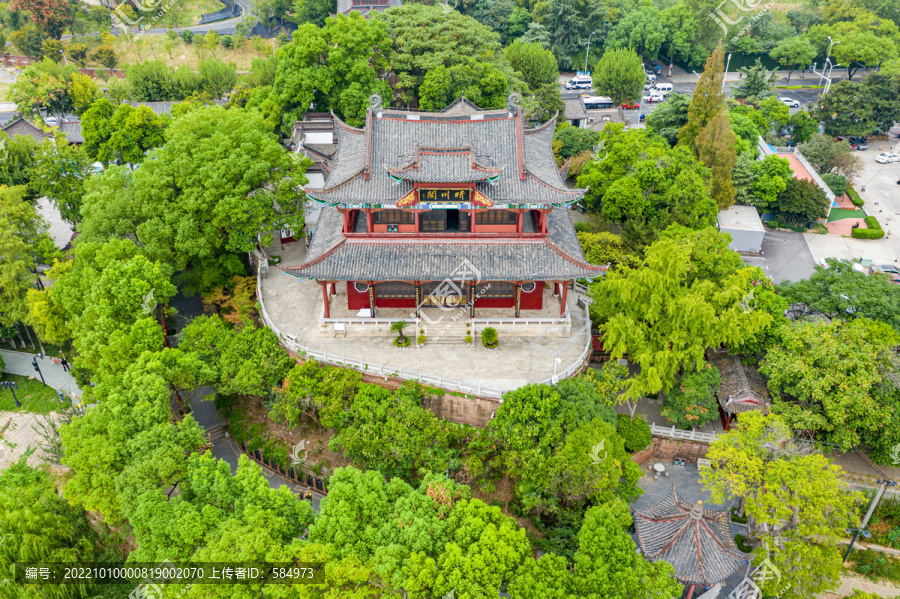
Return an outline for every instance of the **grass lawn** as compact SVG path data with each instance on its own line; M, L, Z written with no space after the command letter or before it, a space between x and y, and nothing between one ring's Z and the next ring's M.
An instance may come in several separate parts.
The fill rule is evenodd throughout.
M21 409L16 407L12 394L9 389L0 388L0 411L25 412L44 414L54 411L59 411L62 405L55 390L51 387L43 385L39 379L30 379L24 376L6 373L2 373L1 381L15 381L18 385L18 389L15 389L15 394L22 405Z
M187 44L179 38L171 41L166 35L140 35L129 41L121 36L116 36L113 48L120 59L116 68L121 69L130 64L146 61L159 60L174 68L185 65L196 71L201 60L217 58L227 63L234 63L239 71L249 71L254 58L271 55L272 49L272 40L264 40L260 38L245 40L240 48L226 48L219 45L210 51L202 42ZM90 60L86 66L94 68L104 68ZM90 49L91 53L100 44L96 43ZM68 45L71 40L62 40L64 45ZM216 0L212 0L220 7L224 6ZM103 83L102 79L97 79L98 85ZM276 48L280 45L275 41Z
M813 227L809 232L813 234L828 234L828 230L823 224L816 222Z
M830 213L827 222L831 222L851 218L859 219L864 218L864 212L857 210L852 210L840 208L833 208Z
M0 101L7 101L7 95L11 85L10 83L0 83Z
M183 22L192 25L199 24L202 15L216 12L225 7L225 4L217 0L184 0L181 4L181 13Z

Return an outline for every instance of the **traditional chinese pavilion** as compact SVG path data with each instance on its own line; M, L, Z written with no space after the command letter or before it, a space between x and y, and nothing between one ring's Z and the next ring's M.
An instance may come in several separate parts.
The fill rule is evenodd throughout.
M661 560L673 565L675 578L680 582L691 587L689 596L697 586L708 588L727 579L737 568L748 563L749 556L741 552L737 547L730 530L728 512L703 509L701 500L692 506L673 490L671 495L645 512L633 512L634 522L642 553L651 561Z
M363 128L352 128L333 115L335 154L328 160L324 187L304 189L309 199L324 205L304 263L284 270L294 277L316 280L322 286L325 318L329 318L329 297L336 293L338 283L347 290L347 308L374 317L379 308L411 308L418 318L420 308L432 306L468 306L471 319L479 308L509 308L509 318L518 318L523 311L543 309L545 285L560 297L561 315L566 311L566 288L574 279L600 277L606 268L586 263L567 207L582 198L585 190L566 188L555 163L552 148L555 120L533 128L527 126L522 109L512 96L507 109L484 110L461 98L439 114L382 108L380 98L374 95Z

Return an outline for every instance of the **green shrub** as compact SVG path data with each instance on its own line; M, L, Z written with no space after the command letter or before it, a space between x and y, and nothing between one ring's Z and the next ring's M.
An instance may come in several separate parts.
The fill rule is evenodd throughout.
M407 337L402 338L398 337L399 338L394 339L394 345L397 347L407 347L409 346L411 342L409 338Z
M870 215L865 217L866 224L869 229L878 230L882 230L882 228L876 217Z
M844 176L832 173L825 173L820 176L836 196L841 197L847 189L848 185L848 180Z
M750 553L754 550L752 548L744 544L745 536L740 534L735 535L735 542L738 548L742 551L746 553Z
M877 239L882 238L884 234L883 230L877 229L861 229L853 229L851 233L852 238L861 239Z
M644 418L640 416L633 418L625 414L619 414L617 417L617 433L623 438L626 450L632 453L640 451L649 447L652 441L650 427Z
M472 343L472 339L473 340L471 335L467 335L465 338L465 342L468 344Z
M864 204L864 202L857 192L851 187L847 187L846 193L854 205L861 208Z
M226 48L229 48L233 46L233 41L232 37L228 35L223 35L219 40L220 45Z
M482 342L483 346L487 348L492 348L497 347L498 343L498 334L495 328L491 327L487 327L482 330L481 334Z
M582 221L574 222L574 227L576 232L588 233L592 232L592 228L590 224Z
M417 341L418 345L423 345L426 343L427 337L421 334L417 337Z
M188 30L185 30L181 32L181 37L184 42L188 44L192 43L193 41L194 35L192 31Z
M718 415L718 404L715 394L720 382L720 372L709 363L701 365L697 372L683 374L681 379L667 394L660 411L662 415L679 428L686 429L699 428L704 426Z
M736 508L732 508L730 515L731 521L736 523L745 524L748 522L748 518L746 514L743 516L738 515L740 511Z

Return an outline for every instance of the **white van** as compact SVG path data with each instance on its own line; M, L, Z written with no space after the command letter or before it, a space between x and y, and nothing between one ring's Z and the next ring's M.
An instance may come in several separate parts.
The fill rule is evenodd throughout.
M658 83L653 87L657 92L664 96L666 96L673 92L673 85L670 83Z
M565 89L569 90L580 89L592 89L592 79L590 75L577 75L565 84Z

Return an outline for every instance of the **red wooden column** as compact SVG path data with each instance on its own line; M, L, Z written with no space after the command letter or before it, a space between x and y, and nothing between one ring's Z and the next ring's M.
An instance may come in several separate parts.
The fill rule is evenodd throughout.
M321 283L322 287L324 307L324 318L330 318L329 302L328 291L328 283Z
M369 286L368 293L369 297L370 315L374 318L376 314L375 290L373 281L368 281Z
M520 318L521 291L521 282L517 282L515 285L515 318Z
M567 295L568 281L562 283L561 306L560 317L564 316L566 311L567 305Z
M414 209L415 227L416 233L420 233L420 212L418 208Z
M331 288L331 295L335 296L337 295L336 288L336 282L332 281L330 284Z
M372 211L369 209L366 210L367 224L367 233L374 233L374 219Z
M517 226L516 232L520 235L523 231L523 212L524 211L520 210L517 213L517 222L516 226Z

